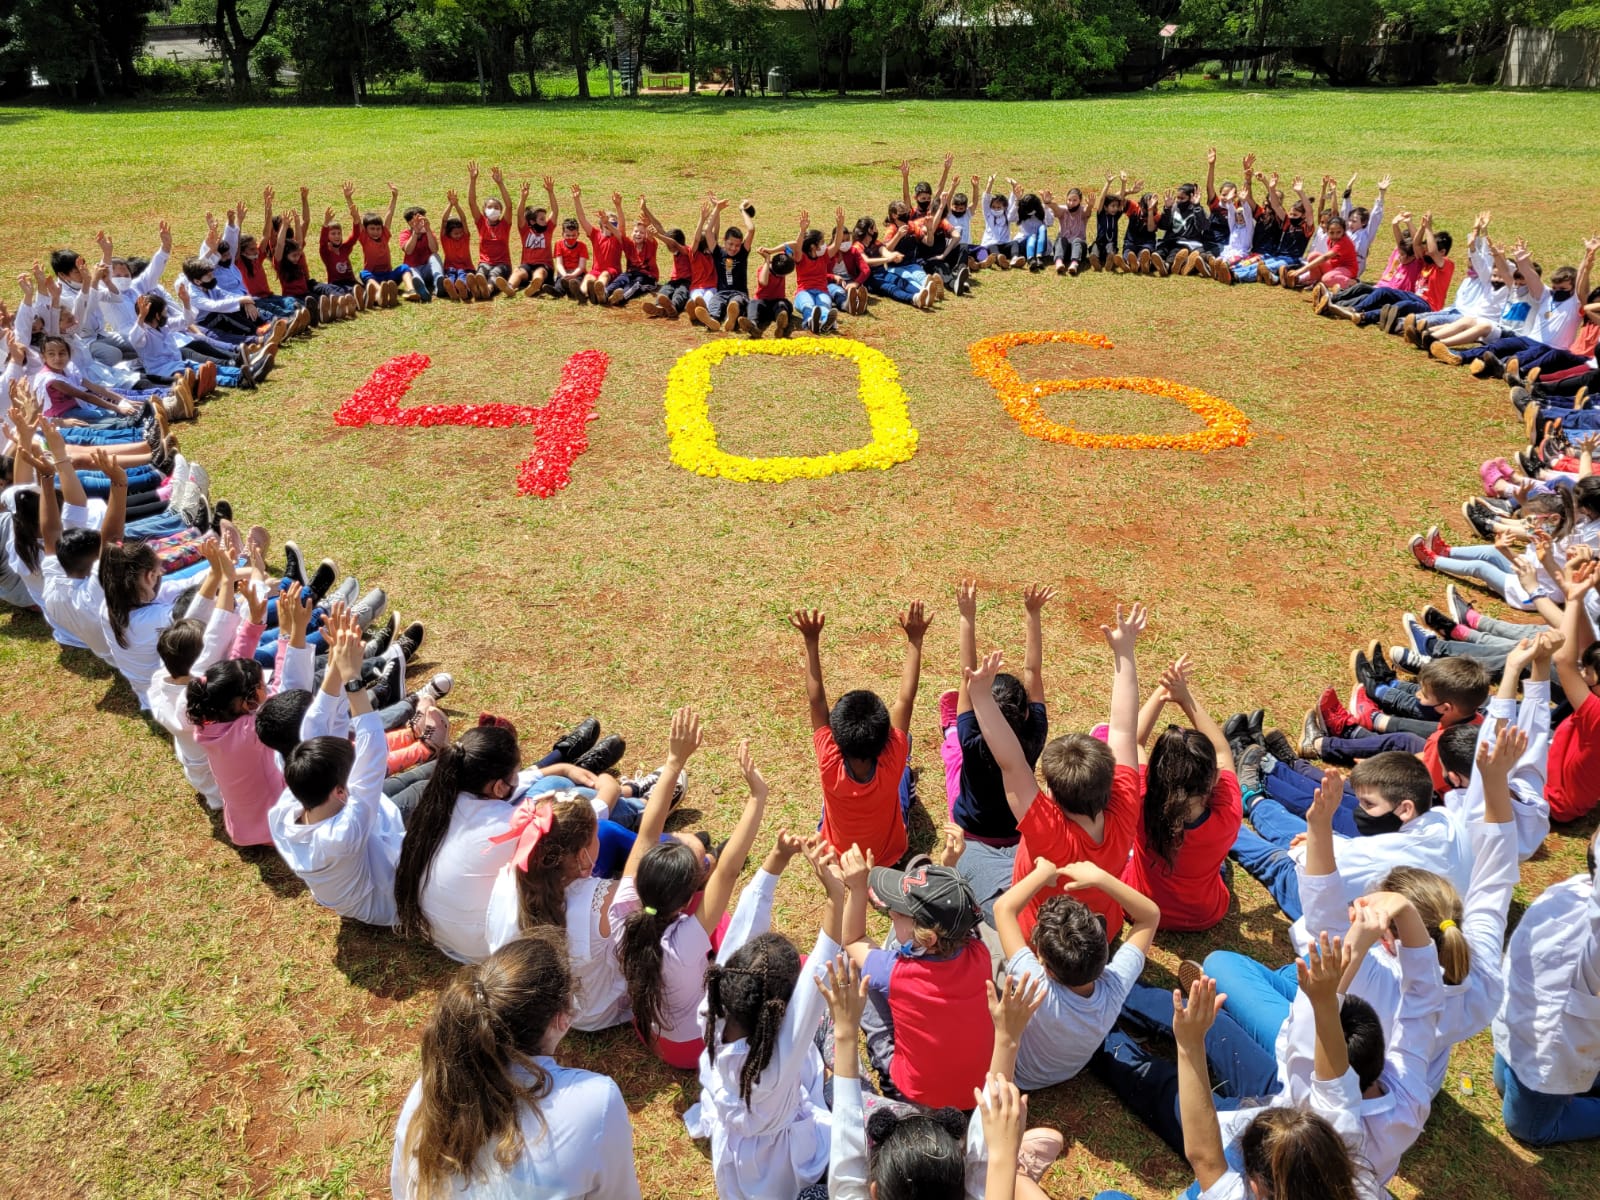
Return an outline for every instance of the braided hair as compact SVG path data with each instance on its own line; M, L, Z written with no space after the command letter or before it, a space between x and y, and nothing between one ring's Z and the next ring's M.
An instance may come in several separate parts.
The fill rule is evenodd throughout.
M749 1050L741 1071L739 1085L740 1100L749 1105L752 1088L770 1062L802 967L797 949L784 935L770 932L757 936L733 954L725 964L712 964L705 973L707 1008L705 1041L710 1059L715 1060L718 1026L731 1019L746 1031Z

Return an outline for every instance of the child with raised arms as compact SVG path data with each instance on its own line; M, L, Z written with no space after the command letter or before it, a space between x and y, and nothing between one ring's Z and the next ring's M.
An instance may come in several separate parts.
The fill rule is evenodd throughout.
M546 206L530 207L528 203L530 185L525 181L520 192L518 230L521 241L520 263L507 281L512 293L526 288L530 296L541 294L549 280L553 267L551 243L555 240L559 210L552 177L544 176L542 182L548 202Z
M381 215L375 210L369 210L363 215L354 203L354 184L348 181L341 186L363 256L363 264L359 279L366 291L366 306L371 307L392 307L398 304L399 281L408 270L403 266L394 268L390 246L392 227L398 204L398 187L390 183L390 204L385 214Z
M648 317L676 318L688 306L693 280L694 269L692 248L699 243L709 209L702 205L701 218L692 237L685 237L681 229L666 230L649 208L645 198L640 197L640 212L653 231L657 239L672 255L671 277L653 294L646 297L641 306Z
M443 275L441 285L446 295L459 302L469 302L480 297L474 287L473 280L483 283L481 276L477 276L473 259L471 235L456 192L451 189L446 192L447 206L442 216L440 236L443 258Z
M607 304L611 302L608 292L611 283L622 273L620 213L609 214L604 210L596 210L596 221L590 221L584 210L579 185L573 184L571 193L576 219L588 237L593 250L589 269L582 284L587 299L594 304Z
M510 244L514 229L511 217L511 198L500 167L493 166L490 173L499 195L487 197L480 209L478 194L479 168L475 160L468 163L468 207L479 238L479 256L477 273L484 281L483 285L474 285L474 294L479 299L491 299L490 287L509 297L513 294L509 282L512 271Z

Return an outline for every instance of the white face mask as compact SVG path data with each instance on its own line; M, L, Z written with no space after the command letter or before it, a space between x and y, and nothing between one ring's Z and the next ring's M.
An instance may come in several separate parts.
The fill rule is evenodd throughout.
M135 280L130 277L112 277L111 282L112 286L120 293L127 293L133 288Z
M501 217L502 213L500 208L496 207L486 207L484 210L485 217L491 222L497 222Z

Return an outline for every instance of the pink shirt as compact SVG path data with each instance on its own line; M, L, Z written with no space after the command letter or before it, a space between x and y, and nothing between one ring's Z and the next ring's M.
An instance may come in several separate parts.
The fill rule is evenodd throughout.
M256 737L254 711L230 721L204 724L195 728L195 739L205 753L223 801L223 820L230 839L237 846L272 845L267 813L285 789L277 754ZM311 685L311 652L308 647L291 651L287 638L280 638L269 695L291 687ZM252 657L264 628L258 624L243 625L234 647L234 657Z

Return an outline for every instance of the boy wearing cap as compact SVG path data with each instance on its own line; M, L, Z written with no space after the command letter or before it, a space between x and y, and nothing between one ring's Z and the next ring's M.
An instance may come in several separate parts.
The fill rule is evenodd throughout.
M973 1108L974 1089L983 1085L993 1049L994 1031L988 1008L988 988L992 978L991 954L977 933L982 915L970 887L954 868L924 863L905 871L888 868L859 869L869 861L853 846L840 862L850 886L844 917L845 950L867 979L871 1003L863 1019L872 1064L902 1098L929 1107ZM893 933L881 950L867 940L866 912L869 899L890 915Z

